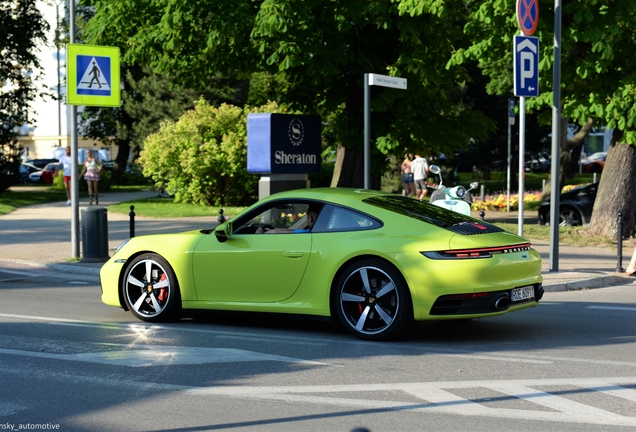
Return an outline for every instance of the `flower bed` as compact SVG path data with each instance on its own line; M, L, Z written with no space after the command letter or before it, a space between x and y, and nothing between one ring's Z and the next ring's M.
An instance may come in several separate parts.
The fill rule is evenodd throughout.
M479 198L473 199L473 203L471 207L472 211L507 211L507 196L505 192L495 193L496 194L486 196L484 200L480 200ZM524 193L524 209L537 209L540 205L542 201L541 199L542 191L529 191ZM510 193L510 211L518 211L519 195ZM560 193L566 192L583 185L565 185Z

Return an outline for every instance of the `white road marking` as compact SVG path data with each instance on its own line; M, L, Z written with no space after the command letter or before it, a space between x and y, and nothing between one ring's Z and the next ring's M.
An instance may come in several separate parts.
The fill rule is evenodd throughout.
M628 311L632 311L636 312L636 308L630 307L609 306L588 306L586 307L591 309L610 310L615 310Z
M226 348L212 348L173 346L152 346L135 344L130 346L120 345L121 349L95 352L71 354L65 354L7 349L0 348L0 354L17 355L31 357L59 360L76 361L133 367L164 366L221 363L275 361L325 366L329 364L320 362L306 360L245 350Z
M538 390L532 387L557 386L574 386L612 395L636 403L636 392L623 386L636 386L636 378L630 377L610 378L508 380L413 383L363 384L349 385L297 386L264 387L252 386L217 387L207 387L185 390L185 394L200 396L222 396L246 399L273 400L291 403L303 403L381 409L389 411L404 410L425 413L435 412L447 414L526 420L534 420L603 425L636 426L636 418L624 416L577 402ZM532 410L526 405L521 409L491 408L453 394L450 390L457 389L476 389L485 388L509 395L514 398L543 406L552 411ZM370 399L347 398L346 393L353 392L360 396L366 392L378 392L403 391L421 399L421 403L377 400L375 396L370 394ZM332 397L338 393L342 393L342 397ZM320 396L328 392L331 396Z
M489 355L465 354L441 354L439 355L450 357L464 358L484 360L493 361L502 361L523 363L540 364L551 364L555 361L539 360L534 360L522 358L506 357L501 357Z
M148 324L140 322L136 324L105 322L99 322L80 320L62 319L49 317L9 314L4 314L0 313L0 318L5 318L45 322L50 324L79 327L120 330L121 331L132 331L136 334L142 332L157 331L177 331L209 334L222 339L251 338L255 340L268 342L301 344L314 345L327 345L334 342L330 339L317 337L307 337L283 335L277 336L277 335L243 332L222 331L215 329L193 328L180 324L176 324L172 326L152 324ZM350 344L363 343L362 341L346 341Z

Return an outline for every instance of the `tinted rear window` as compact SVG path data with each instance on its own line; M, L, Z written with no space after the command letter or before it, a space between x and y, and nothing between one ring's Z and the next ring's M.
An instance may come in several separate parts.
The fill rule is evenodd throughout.
M448 229L455 231L461 226L474 225L476 219L459 213L444 209L440 207L411 198L398 195L388 195L384 196L378 196L365 199L364 202L384 209L425 222L429 223L438 227ZM481 233L503 231L498 227L479 220L479 224L488 228L485 230L477 230Z

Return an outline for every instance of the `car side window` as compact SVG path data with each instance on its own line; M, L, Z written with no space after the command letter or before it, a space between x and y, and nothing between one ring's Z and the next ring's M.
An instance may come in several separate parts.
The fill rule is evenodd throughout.
M383 224L371 217L347 208L329 205L326 205L316 223L312 232L331 232L354 231L378 228Z
M259 227L269 229L276 229L299 230L305 229L307 225L307 212L309 208L309 203L305 202L278 202L266 207L262 207L246 217L243 221L239 221L240 226L235 227L234 234L254 234Z

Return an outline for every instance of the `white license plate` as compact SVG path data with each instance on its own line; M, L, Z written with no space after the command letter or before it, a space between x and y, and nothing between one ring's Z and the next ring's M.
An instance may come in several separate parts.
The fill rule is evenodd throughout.
M511 290L511 302L516 302L534 298L535 294L534 293L534 286L526 286L524 287L516 288Z

